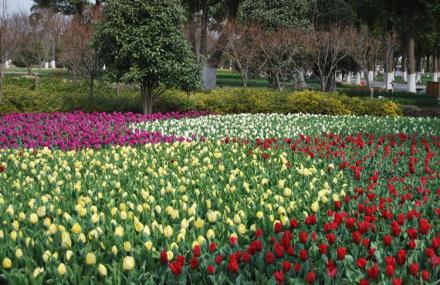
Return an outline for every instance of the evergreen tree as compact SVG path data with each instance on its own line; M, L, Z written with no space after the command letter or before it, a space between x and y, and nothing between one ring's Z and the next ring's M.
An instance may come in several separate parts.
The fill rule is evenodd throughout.
M184 20L184 11L178 0L151 0L147 1L139 0L111 0L106 2L103 11L102 20L97 27L95 38L95 45L109 72L122 76L123 80L139 83L144 113L152 113L153 99L169 88L178 87L188 91L199 86L199 72L190 49L181 31Z

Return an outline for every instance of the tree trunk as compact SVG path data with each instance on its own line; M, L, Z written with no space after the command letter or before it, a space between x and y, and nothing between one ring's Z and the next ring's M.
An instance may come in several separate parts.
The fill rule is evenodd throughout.
M421 56L417 56L416 59L416 83L421 83L421 79L422 65L422 60Z
M351 84L351 74L352 73L348 72L346 77L345 82L347 84Z
M88 83L88 93L89 99L92 99L93 98L94 90L94 79L91 79Z
M4 74L3 70L4 68L4 64L2 63L0 63L0 104L2 103L3 97L3 80Z
M300 84L300 88L302 88L306 87L306 83L304 74L304 70L302 67L299 72L299 78Z
M146 114L152 114L153 96L153 88L149 85L145 83L142 83L140 87L140 89L142 100L143 113Z
M343 81L343 76L342 72L339 72L337 76L336 77L336 82L338 83L342 83Z
M211 70L213 69L216 70L219 65L224 51L228 43L230 33L234 31L236 23L236 18L238 11L240 0L224 0L227 12L227 19L222 32L220 34L218 40L213 49L212 54L208 60L206 69L214 77L204 78L202 79L210 79L210 82L204 81L204 87L215 88L216 84L216 72Z
M202 21L200 39L200 52L204 59L205 61L208 54L208 22L209 18L208 11L208 2L207 0L203 0L202 3Z
M427 55L426 58L425 64L426 72L428 72L429 74L430 68L430 55Z
M275 77L276 82L276 86L279 91L282 91L283 88L281 82L279 75L280 74L276 74Z
M39 75L41 72L41 65L39 65L37 73L35 73L35 81L34 79L35 90L38 90L39 86Z
M402 57L402 78L404 82L407 82L407 59L406 57Z
M357 86L361 85L361 73L359 72L356 73L355 85L359 85Z
M393 65L394 67L394 59L392 54L391 54L389 55L388 55L386 63L386 68L384 76L385 80L385 89L388 90L392 91L393 89L393 85L392 85L394 74Z
M325 86L323 86L323 91L327 93L334 92L336 87L336 79L335 81L336 76L335 72L332 72L330 77L325 80Z
M374 76L374 72L373 70L369 70L368 73L368 81L370 86L374 86L374 80L375 80Z
M367 70L369 69L372 67L368 68L364 71L362 72L367 74L366 81L368 87L370 92L370 97L373 98L374 96L374 72L371 70Z
M438 54L435 52L433 55L433 62L432 66L433 68L432 72L433 70L433 74L432 81L434 82L438 82L438 69L439 71L438 65L439 61L438 60Z
M248 75L247 72L242 71L241 73L241 77L242 85L244 88L247 88L248 79Z
M416 70L415 49L415 34L414 21L409 21L408 26L409 24L409 28L407 38L407 45L408 67L408 92L412 93L416 93Z

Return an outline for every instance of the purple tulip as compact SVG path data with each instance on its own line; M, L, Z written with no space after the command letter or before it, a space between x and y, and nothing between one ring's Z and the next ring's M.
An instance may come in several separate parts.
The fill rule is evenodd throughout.
M151 133L141 130L132 130L128 127L130 123L136 123L146 121L155 120L176 119L206 115L206 112L171 113L163 114L159 113L148 115L143 115L131 113L92 113L75 112L71 113L43 113L39 114L31 113L13 113L6 115L0 117L0 148L34 148L46 146L50 148L66 150L78 149L88 147L99 149L109 145L133 145L151 143L169 142L191 140L191 138L183 138L162 134L158 132Z

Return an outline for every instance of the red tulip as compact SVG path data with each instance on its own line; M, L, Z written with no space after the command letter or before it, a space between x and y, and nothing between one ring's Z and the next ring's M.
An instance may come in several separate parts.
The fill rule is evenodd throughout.
M304 249L303 248L300 252L300 258L302 261L306 261L308 258L308 251Z
M309 272L306 274L305 281L309 284L313 284L315 281L316 277L316 273L314 272Z
M199 245L195 245L193 249L193 255L196 257L200 257L201 253L201 247Z
M167 252L166 250L163 250L160 255L160 260L162 264L166 264L168 263L168 259Z
M291 267L291 263L287 261L284 261L282 264L283 271L286 272L290 271Z
M265 260L266 264L271 264L273 263L275 258L273 253L270 251L266 253Z
M392 237L389 235L385 235L383 238L383 242L385 246L390 246L392 242Z
M283 284L284 282L284 273L281 271L275 271L274 274L275 279L278 284Z
M429 281L430 279L430 273L428 271L424 270L423 269L421 276L422 274L422 279L425 281Z
M183 266L180 262L176 261L175 261L171 263L170 262L169 267L173 274L177 276L181 274L182 270L182 266Z
M209 265L208 264L207 269L208 274L214 274L215 272L215 267L211 265Z
M345 257L347 252L345 247L339 247L337 250L337 256L339 260L343 260Z
M326 254L327 252L328 246L325 244L320 244L319 246L319 250L321 254Z
M387 276L392 277L394 274L395 269L394 266L391 265L387 265L386 268L386 272Z
M368 261L364 258L362 257L358 259L356 263L359 268L364 268L366 266L367 262Z
M209 251L212 253L216 251L217 247L217 245L213 242L211 243L210 243L209 247Z
M189 262L190 262L190 266L193 270L194 269L198 268L199 264L198 258L194 256L194 257L191 258Z
M411 263L409 266L409 272L412 274L410 275L416 276L419 270L419 265L415 263Z

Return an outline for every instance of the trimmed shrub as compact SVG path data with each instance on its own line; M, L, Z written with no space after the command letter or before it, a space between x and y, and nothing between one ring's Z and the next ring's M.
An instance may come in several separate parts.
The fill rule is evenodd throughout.
M401 114L399 106L391 101L378 99L351 98L347 96L338 94L329 94L311 91L289 92L279 92L268 90L254 89L226 89L222 90L217 90L207 93L198 93L187 99L191 102L185 106L192 106L197 110L207 110L212 112L221 114L234 113L304 113L334 115L350 115L397 116ZM174 92L173 98L180 97L179 92Z
M154 104L154 112L170 112L177 111L182 112L190 110L206 110L217 114L240 113L304 113L334 115L349 115L397 116L401 114L399 106L391 101L383 99L373 99L356 97L352 98L341 94L329 94L312 91L280 92L267 89L251 89L236 88L232 89L218 89L208 92L197 92L190 96L180 91L169 91L156 98ZM0 114L14 112L53 112L58 111L65 112L79 110L90 112L96 111L103 112L141 112L141 100L136 89L124 89L118 96L113 88L106 86L96 86L94 98L87 97L87 86L66 80L53 78L42 79L39 90L33 90L32 80L23 78L19 79L7 77L6 81L3 102L0 106Z

